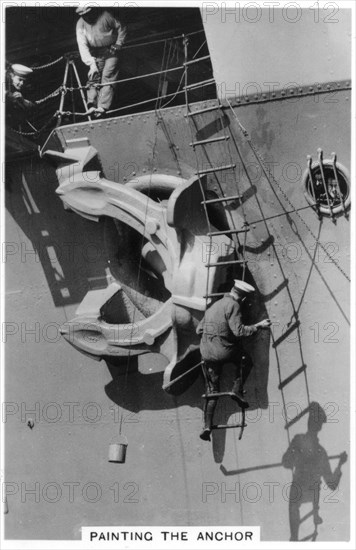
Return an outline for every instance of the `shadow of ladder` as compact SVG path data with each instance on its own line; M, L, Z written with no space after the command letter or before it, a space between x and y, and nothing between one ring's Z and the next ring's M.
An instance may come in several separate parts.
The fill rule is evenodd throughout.
M307 366L304 362L300 328L300 321L296 320L293 324L290 325L280 337L273 341L272 347L273 347L276 353L278 371L279 381L278 389L281 391L284 415L285 423L286 421L284 428L287 430L288 440L290 444L290 428L295 424L309 412L310 399L307 375ZM301 365L289 375L285 378L282 378L282 369L277 349L283 344L288 344L288 338L295 332L300 351ZM292 392L293 387L289 386L301 376L303 375L304 384L307 397L307 406L302 409L297 415L290 419L288 415L288 402L286 400L286 396L287 388L290 387ZM294 401L290 403L296 404Z
M290 325L287 329L278 339L274 340L272 346L276 353L279 381L278 388L281 392L285 423L284 427L287 432L288 444L291 445L291 440L290 429L302 419L310 410L310 398L307 375L307 366L304 361L302 348L300 328L300 322L298 318L294 323ZM284 344L288 344L288 338L295 332L300 350L301 366L297 368L289 375L282 379L282 370L277 349ZM307 399L307 403L291 420L288 416L288 404L286 395L290 388L294 399L295 391L295 382L300 381L301 375L303 378ZM314 520L312 533L304 537L301 541L315 541L318 533L317 526ZM300 520L299 526L305 521L310 518L314 518L313 509ZM293 405L300 404L293 402Z

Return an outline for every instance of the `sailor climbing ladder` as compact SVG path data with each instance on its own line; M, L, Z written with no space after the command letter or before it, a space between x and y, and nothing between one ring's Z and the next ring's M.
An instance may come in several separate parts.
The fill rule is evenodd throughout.
M232 215L228 215L229 229L221 230L212 230L207 207L213 204L222 203L226 205L235 201L241 201L242 197L239 192L237 181L236 165L233 161L229 145L230 136L226 133L223 119L224 115L219 98L216 105L210 106L197 110L191 110L189 96L190 91L205 85L216 84L213 78L200 82L190 84L188 76L189 67L209 56L203 58L188 60L188 38L184 36L184 85L186 114L192 138L190 145L193 149L196 161L196 174L199 179L202 198L202 204L207 222L209 242L207 267L207 289L209 285L209 272L212 267L235 265L242 265L242 280L245 279L247 261L245 257L246 239L249 228L246 218L242 227L236 228ZM241 409L242 417L240 423L226 424L212 424L212 430L232 428L240 428L239 441L246 426L245 419L245 408L238 399L236 395L231 392L210 392L209 377L204 361L201 365L205 382L206 392L203 396L204 402L203 412L205 417L209 400L229 397L234 399ZM229 235L234 243L237 259L222 261L212 262L211 257L214 237L221 234ZM218 116L219 126L223 131L223 135L211 137L204 139L199 139L199 129L196 117L215 110ZM210 145L219 142L224 142L230 158L229 163L218 166L212 166L210 162L208 149ZM236 194L226 195L220 183L217 173L232 170L236 187ZM202 181L209 173L215 176L221 196L214 198L208 198L205 187ZM201 167L197 153L199 148L211 166L206 168ZM207 290L205 295L207 309L209 299L222 296L225 292L211 293ZM242 246L239 237L240 233L244 235Z

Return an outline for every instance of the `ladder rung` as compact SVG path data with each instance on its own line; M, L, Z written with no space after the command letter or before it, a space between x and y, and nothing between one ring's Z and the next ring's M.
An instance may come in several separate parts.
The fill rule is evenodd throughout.
M293 373L283 381L279 384L278 389L280 390L282 389L291 382L300 374L305 371L307 367L306 364L304 364L300 367Z
M202 398L208 399L213 398L226 397L230 397L232 396L232 392L215 392L211 393L207 393L202 395Z
M240 427L241 428L247 427L247 425L246 423L242 424L240 423L236 423L238 424L232 424L222 425L224 424L218 425L213 425L211 429L213 430L220 429L236 428Z
M199 145L203 145L220 141L226 141L231 137L229 136L220 136L222 137L211 138L203 140L192 142L189 145L194 147Z
M284 428L288 430L291 426L297 422L310 411L310 407L307 407L300 413L295 417L287 423L285 424Z
M207 268L212 267L225 265L236 264L246 264L248 263L247 260L232 260L228 261L220 262L215 263L207 264L206 265Z
M201 61L203 60L210 59L210 55L208 55L195 59L191 60L183 63L184 66L190 65Z
M277 339L272 343L272 347L275 348L291 334L294 330L300 326L300 321L298 320L292 325Z
M219 103L218 105L212 106L205 108L199 110L193 111L188 112L188 116L193 116L201 114L207 112L219 109L221 108L221 105Z
M221 202L240 199L243 198L239 195L233 195L235 196L217 198L215 199L210 199L202 201L201 204L208 204ZM225 233L224 231L223 233Z
M226 234L243 233L250 231L250 228L248 227L244 229L238 229L224 230L212 232L207 233L208 236L214 236Z
M208 173L212 173L214 172L221 171L236 167L236 164L230 164L228 165L220 166L203 170L196 172L196 175L200 176Z
M191 89L197 87L212 83L215 83L215 81L213 77L212 79L208 79L204 81L202 81L192 84L190 84L182 88L185 90Z

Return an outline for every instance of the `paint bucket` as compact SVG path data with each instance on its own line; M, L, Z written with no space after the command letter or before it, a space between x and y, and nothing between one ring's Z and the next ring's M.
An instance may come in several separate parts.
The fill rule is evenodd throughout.
M126 457L126 451L128 444L127 438L124 436L120 436L119 441L117 442L111 443L109 447L109 454L108 461L110 462L121 463L125 463Z

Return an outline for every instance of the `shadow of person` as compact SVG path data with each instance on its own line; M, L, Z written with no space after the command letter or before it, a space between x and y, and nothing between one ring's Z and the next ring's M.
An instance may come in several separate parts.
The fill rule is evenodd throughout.
M341 476L341 465L347 461L347 452L340 453L338 465L333 473L331 469L327 452L319 443L318 434L327 419L325 412L318 403L312 402L309 407L308 430L306 434L297 434L293 439L289 447L283 456L282 461L283 467L293 470L293 478L290 490L289 501L290 541L298 541L300 524L312 515L314 523L314 533L302 540L316 540L317 532L317 526L323 522L319 514L319 503L321 482L322 478L328 487L333 491L337 489ZM301 519L300 508L302 503L312 503L312 511Z

